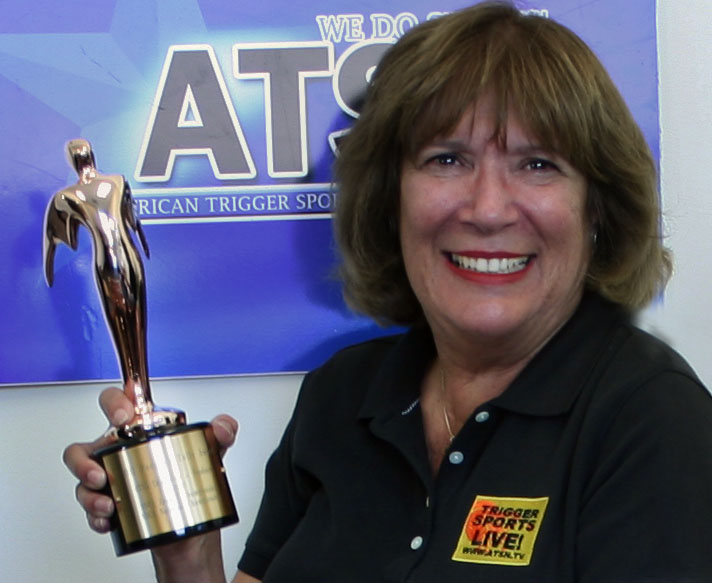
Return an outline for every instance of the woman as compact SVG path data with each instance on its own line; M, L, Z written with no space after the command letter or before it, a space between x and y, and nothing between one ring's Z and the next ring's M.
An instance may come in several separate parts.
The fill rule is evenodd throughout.
M660 292L671 270L668 255L660 243L655 166L643 137L603 67L579 38L551 20L523 15L507 4L487 3L421 25L402 38L384 58L373 78L361 117L344 143L336 167L341 197L335 222L346 295L352 306L378 320L409 325L409 333L347 348L305 379L293 417L268 465L262 506L234 581L414 581L702 582L712 580L712 560L702 536L712 509L709 493L712 482L712 399L685 362L668 347L633 327L630 316ZM153 551L160 581L223 581L218 536L214 534ZM77 495L95 530L106 530L111 503L96 492L106 478L87 455L97 443L69 446L64 458L80 482ZM131 412L121 391L104 392L102 403L113 423ZM237 425L223 415L215 422L217 437L228 447Z

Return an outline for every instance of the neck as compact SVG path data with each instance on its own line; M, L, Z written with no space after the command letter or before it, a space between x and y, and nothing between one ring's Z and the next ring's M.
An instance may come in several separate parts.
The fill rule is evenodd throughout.
M463 368L442 358L438 358L434 364L432 374L437 376L438 392L438 397L449 414L449 419L453 433L457 432L478 407L502 394L524 367L528 361L521 361L511 366L485 368L475 372L470 368Z
M522 368L487 370L473 376L470 371L446 365L440 357L434 361L424 379L421 391L421 406L424 428L431 467L434 474L438 471L440 465L454 438L468 419L478 407L494 398L503 392Z

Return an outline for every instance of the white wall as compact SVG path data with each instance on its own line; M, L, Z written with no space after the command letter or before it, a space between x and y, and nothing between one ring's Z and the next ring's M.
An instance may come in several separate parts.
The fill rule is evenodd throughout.
M708 386L712 389L712 263L709 255L712 251L712 240L709 235L712 224L712 181L708 168L712 159L712 41L712 2L708 0L658 0L658 27L662 145L662 187L666 235L675 256L675 274L668 287L663 304L646 314L650 327L667 340L688 359Z
M73 500L74 482L61 465L61 450L70 441L92 438L106 428L95 403L101 386L85 385L0 389L0 582L30 583L50 581L71 583L97 581L108 583L152 581L152 571L147 553L116 559L109 539L90 532ZM662 182L669 242L676 254L677 270L663 305L645 315L646 325L662 334L688 358L708 385L712 386L711 338L712 312L712 263L708 256L712 248L708 232L712 222L712 200L707 195L711 178L710 147L712 140L712 58L712 2L708 0L658 0L661 84ZM184 408L193 421L208 420L217 412L226 411L241 419L241 429L237 446L227 455L226 464L243 523L224 530L226 566L231 572L255 513L261 491L263 463L276 442L291 409L300 377L296 375L229 379L162 381L154 384L154 396L159 404Z

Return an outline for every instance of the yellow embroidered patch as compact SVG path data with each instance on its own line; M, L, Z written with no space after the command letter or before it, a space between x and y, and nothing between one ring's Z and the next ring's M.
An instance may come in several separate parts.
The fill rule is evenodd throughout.
M475 499L464 525L452 559L456 561L517 566L525 566L530 564L534 546L549 498L521 498L488 496L478 495Z

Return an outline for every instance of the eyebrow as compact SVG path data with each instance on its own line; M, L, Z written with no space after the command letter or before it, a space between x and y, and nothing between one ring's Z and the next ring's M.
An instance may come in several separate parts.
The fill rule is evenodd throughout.
M523 143L512 148L508 142L505 152L512 155L521 155L544 154L561 157L555 151L548 148L537 142L529 142ZM429 148L440 148L457 150L464 149L469 149L469 143L463 140L452 138L436 138L423 145L422 150Z
M514 155L523 155L540 153L544 153L551 156L559 156L555 152L547 148L540 144L536 143L528 143L512 148L507 147L507 152Z
M463 149L468 147L468 145L465 141L457 139L447 138L435 138L423 144L422 149L437 147L437 148L456 149Z

